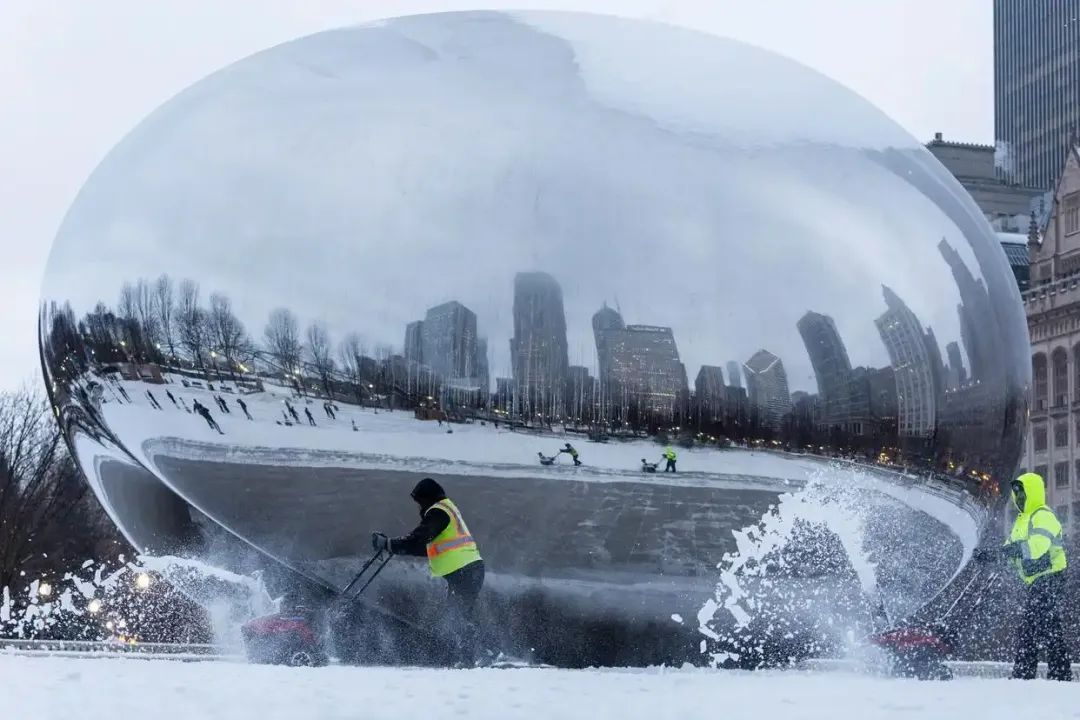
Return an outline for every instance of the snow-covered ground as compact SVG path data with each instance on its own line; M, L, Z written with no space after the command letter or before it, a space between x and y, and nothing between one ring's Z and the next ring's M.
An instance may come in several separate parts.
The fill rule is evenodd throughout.
M215 393L227 401L230 413L220 411L213 392L177 384L160 386L124 381L131 403L107 402L102 409L106 422L132 453L139 454L146 442L168 438L229 446L233 449L273 449L281 451L272 462L305 465L342 461L333 453L352 455L352 465L386 468L389 463L432 472L465 464L505 476L520 472L562 474L579 479L604 477L662 483L688 483L704 474L751 475L761 478L802 480L819 465L813 461L790 459L764 453L704 448L679 451L679 476L644 475L639 468L641 459L658 462L664 446L645 440L596 444L580 436L552 434L542 435L476 423L448 425L416 420L410 411L389 412L340 403L336 420L326 416L318 398L307 404L284 388L268 385L266 391L242 396L254 420L247 420L236 402L237 394ZM194 399L207 406L226 434L220 436L200 417L176 408L164 395L167 389L190 408ZM536 453L555 456L566 441L575 444L585 465L576 469L567 455L559 455L555 466L541 467ZM284 425L287 398L300 416L300 425ZM151 391L164 409L154 410L146 393ZM313 428L303 412L309 408L316 424ZM251 454L249 461L258 462L259 454Z
M585 671L530 669L443 671L436 670L340 667L297 669L228 663L124 659L88 659L0 655L0 675L4 680L4 717L55 720L153 717L157 720L331 719L398 720L434 709L443 717L460 717L472 720L553 719L679 720L715 716L731 720L767 720L773 718L840 720L875 720L977 717L981 720L1023 717L1052 719L1080 717L1075 685L1039 681L1021 684L1010 680L968 678L940 684L834 672L791 672L747 673L697 670L597 670Z
M245 419L234 394L218 392L232 412L222 413L212 392L174 382L165 386L123 381L130 402L121 402L116 386L106 383L108 401L101 409L106 421L130 452L153 471L157 455L209 460L285 466L327 466L363 469L397 469L436 474L468 474L496 478L548 476L586 482L625 482L733 489L763 489L782 493L828 474L836 475L837 482L883 493L940 521L956 533L964 547L965 560L976 544L981 518L959 489L939 483L916 483L914 477L846 463L836 464L824 458L763 451L703 447L679 450L678 475L641 473L640 459L658 460L662 447L648 440L593 443L576 436L528 433L476 423L449 426L415 419L411 412L379 412L341 402L335 419L325 416L321 400L297 400L287 388L267 384L266 391L242 396L254 420ZM552 455L568 440L580 451L583 467L573 467L567 455L559 455L558 466L539 466L537 452ZM216 433L201 417L184 411L196 400L207 406L225 434ZM287 399L302 419L299 425L284 425ZM154 409L146 392L151 392L163 409ZM303 412L309 408L316 425L312 428ZM164 394L169 389L180 404L175 406Z

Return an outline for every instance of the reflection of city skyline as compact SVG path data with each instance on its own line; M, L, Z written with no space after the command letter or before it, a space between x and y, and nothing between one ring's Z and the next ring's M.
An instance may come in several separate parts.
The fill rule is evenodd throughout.
M453 297L427 308L422 318L404 324L401 345L367 346L356 332L335 340L315 322L302 334L297 319L283 308L272 313L261 344L252 339L232 311L229 299L219 294L211 295L208 308L200 308L198 286L186 281L175 286L171 322L160 310L169 278L124 284L116 315L102 303L81 322L84 336L102 338L110 318L122 320L130 347L153 344L161 355L181 356L193 364L219 366L218 350L229 367L271 358L278 372L302 365L326 387L388 372L407 394L439 393L444 404L500 409L512 416L639 425L695 423L704 426L788 435L800 427L809 434L838 433L845 437L869 439L895 433L896 438L929 441L940 426L971 427L972 387L983 381L973 368L988 374L995 365L979 361L987 349L968 345L978 340L968 320L987 311L986 286L972 276L944 239L938 249L956 277L961 296L957 311L964 333L946 346L947 364L934 334L890 287L881 288L885 309L874 322L890 364L884 367L854 366L833 317L808 309L792 329L799 333L814 374L815 392L792 388L783 358L764 346L745 359L714 358L689 374L681 358L679 339L671 326L630 323L603 299L591 316L593 365L571 363L568 348L568 320L560 282L550 273L531 271L513 275L513 336L490 338L474 310ZM490 352L493 343L509 348L510 362L493 368ZM964 352L971 360L972 369L964 366ZM281 343L281 332L293 340Z

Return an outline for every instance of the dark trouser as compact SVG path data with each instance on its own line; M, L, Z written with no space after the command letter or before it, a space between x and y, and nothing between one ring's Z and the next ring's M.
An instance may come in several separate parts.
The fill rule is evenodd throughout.
M676 472L675 460L669 459L666 462L666 464L664 472Z
M1055 680L1071 680L1072 676L1069 654L1064 641L1060 610L1061 601L1064 590L1064 574L1060 572L1039 579L1028 589L1018 635L1013 677L1019 679L1032 679L1036 677L1039 647L1045 644L1048 667L1048 678Z
M447 619L451 636L456 646L457 661L470 667L476 662L479 642L479 628L476 618L476 603L484 581L485 570L483 561L476 561L444 577L448 587L448 615Z

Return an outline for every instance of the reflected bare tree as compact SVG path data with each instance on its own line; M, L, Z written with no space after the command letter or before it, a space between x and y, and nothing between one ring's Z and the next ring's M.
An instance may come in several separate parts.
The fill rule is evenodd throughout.
M306 334L306 348L311 367L317 376L325 394L332 399L331 382L335 367L333 356L332 345L328 330L322 322L315 322L309 325Z
M285 308L279 308L272 311L264 331L264 341L266 349L282 373L287 377L299 369L302 357L303 345L300 338L299 325L295 315L289 310Z
M177 338L176 304L174 283L169 275L163 273L156 281L154 285L154 306L159 336L159 340L167 351L170 362L176 362L178 346Z
M156 310L156 296L153 285L147 280L141 278L135 283L134 296L136 320L140 329L143 348L146 352L146 356L154 355L159 338L158 314Z
M338 352L342 370L349 384L358 403L363 403L365 382L364 359L366 352L366 345L362 335L356 332L347 334L339 345Z
M236 372L240 365L249 360L254 352L243 324L233 311L230 299L221 293L213 293L210 298L210 307L206 317L207 330L212 347L224 357L231 379L236 380Z
M208 349L208 338L206 314L200 304L200 289L198 284L187 279L180 283L175 313L180 344L195 367L205 369L206 365L205 361Z

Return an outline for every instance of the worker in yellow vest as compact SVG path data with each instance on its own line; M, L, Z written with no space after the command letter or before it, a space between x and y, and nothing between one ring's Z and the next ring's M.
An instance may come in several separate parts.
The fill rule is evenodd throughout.
M476 543L456 505L448 499L441 485L432 478L423 478L413 489L411 497L419 506L421 522L412 532L402 537L390 538L380 533L373 533L373 548L397 554L427 557L432 576L445 578L448 590L448 623L455 640L459 666L471 667L477 663L479 631L476 615L477 599L484 582L485 568Z
M666 461L664 472L676 472L676 462L677 456L674 450L669 445L664 451L662 456Z
M1007 542L999 548L978 548L974 558L980 562L1006 561L1014 567L1026 588L1026 596L1018 635L1013 677L1019 679L1032 679L1036 677L1039 646L1046 645L1049 679L1068 681L1072 679L1071 664L1063 633L1061 611L1067 562L1062 540L1062 526L1052 510L1045 503L1045 485L1042 477L1034 473L1025 473L1011 483L1013 503L1019 511Z

